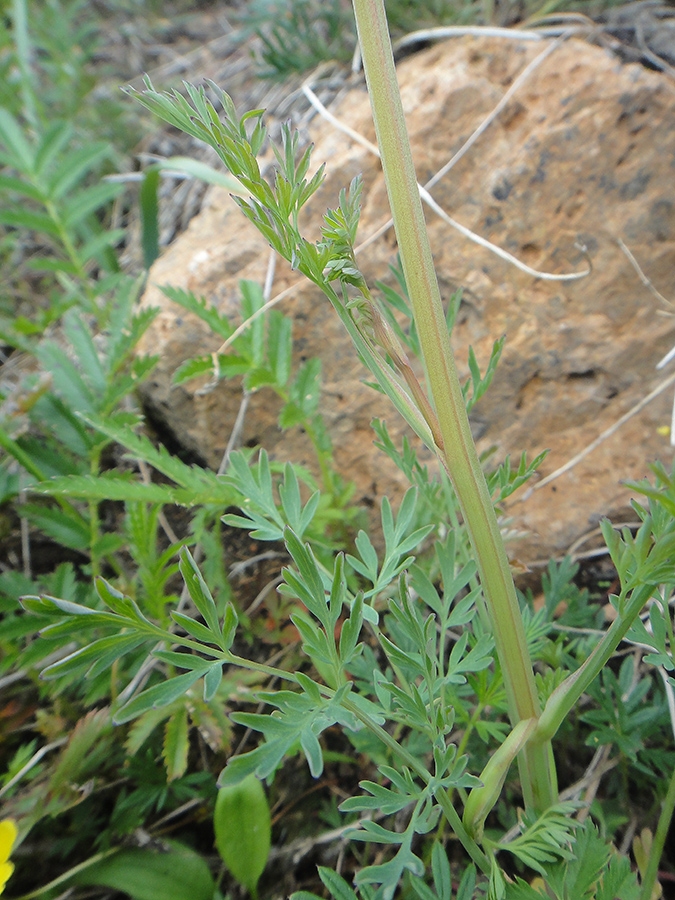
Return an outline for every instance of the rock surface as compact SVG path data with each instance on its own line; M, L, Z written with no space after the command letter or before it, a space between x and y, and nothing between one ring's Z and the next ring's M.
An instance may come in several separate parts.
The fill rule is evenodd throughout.
M453 338L458 366L466 377L469 344L484 367L494 339L506 333L506 347L492 387L476 407L474 424L481 451L496 444L498 457L552 450L540 471L543 478L572 457L643 398L666 376L654 366L675 342L675 322L641 280L617 241L623 240L655 287L675 302L675 87L663 75L621 62L605 50L572 39L556 48L540 65L468 153L431 191L435 199L452 217L540 271L563 273L585 270L588 260L575 244L584 244L593 272L579 281L545 281L524 273L463 237L431 211L426 213L443 299L462 286L463 300ZM198 395L197 385L171 386L172 371L187 357L216 349L219 343L202 325L166 300L156 285L183 287L206 297L224 313L235 309L240 278L265 281L269 249L224 192L212 190L201 213L153 267L143 302L162 309L141 350L162 355L160 365L145 390L145 403L185 447L217 466L227 442L242 398L238 382L221 383L211 394ZM440 44L403 61L397 68L419 180L424 183L455 153L545 44L465 37ZM672 392L667 390L566 474L508 507L512 528L528 533L512 550L525 563L563 552L605 514L621 514L630 497L620 480L648 475L648 461L658 458L669 464L673 454L662 428L669 423ZM397 470L372 444L371 417L384 416L393 435L404 433L387 401L360 383L365 374L326 299L310 285L301 285L279 308L293 317L297 360L319 354L323 361L322 409L333 437L338 467L358 484L357 498L376 508L383 493L399 497L404 485ZM389 216L380 162L326 122L313 124L314 164L327 163L327 181L305 212L305 234L316 237L323 213L355 174L364 174L364 198L359 237L362 241ZM312 462L305 436L277 429L275 399L263 390L252 398L242 436L244 445L262 444L276 459ZM359 83L331 111L370 140L375 139L367 93ZM396 257L391 230L359 256L368 281L388 280L388 267ZM272 295L297 282L293 272L279 264Z

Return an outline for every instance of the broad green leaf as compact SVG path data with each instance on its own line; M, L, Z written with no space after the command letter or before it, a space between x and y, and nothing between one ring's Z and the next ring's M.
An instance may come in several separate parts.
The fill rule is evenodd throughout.
M262 783L252 774L238 784L219 788L214 815L214 827L218 852L233 876L254 896L258 881L267 863L271 840L271 815Z
M215 885L207 863L199 854L178 842L166 840L166 848L160 851L141 848L120 851L81 870L72 880L77 884L102 886L125 893L134 900L213 900Z

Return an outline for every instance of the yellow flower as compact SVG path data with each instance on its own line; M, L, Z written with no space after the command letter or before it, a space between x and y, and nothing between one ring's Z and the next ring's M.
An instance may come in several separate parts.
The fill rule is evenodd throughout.
M14 865L9 860L10 853L17 836L17 829L13 820L9 819L0 821L0 895L4 890L5 884L14 871Z

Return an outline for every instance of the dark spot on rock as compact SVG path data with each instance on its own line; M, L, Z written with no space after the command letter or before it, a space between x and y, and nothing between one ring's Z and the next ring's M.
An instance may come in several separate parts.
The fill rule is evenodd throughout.
M486 229L490 229L497 225L501 224L503 221L503 217L500 211L497 211L494 213L486 216L484 220L484 226Z
M620 122L628 118L631 118L637 115L644 115L648 110L648 98L643 90L636 93L625 93L620 96L618 102L623 108L618 120Z
M632 200L644 192L650 179L650 174L643 169L631 179L620 187L619 194L622 200Z
M536 171L530 180L530 183L540 183L546 180L546 166L551 157L550 150L545 149L540 152L539 160Z
M513 189L513 184L508 179L504 178L493 188L492 193L495 199L499 201L503 201L507 199Z
M647 226L655 241L666 241L672 239L675 221L675 206L670 199L662 198L653 203L648 215Z
M596 370L592 368L589 368L584 370L578 371L569 372L567 376L568 380L586 379L590 379L595 378L597 374Z

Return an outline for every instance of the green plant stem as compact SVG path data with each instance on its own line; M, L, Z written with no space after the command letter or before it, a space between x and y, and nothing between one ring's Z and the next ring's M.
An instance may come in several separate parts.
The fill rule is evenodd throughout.
M662 807L656 831L651 846L648 864L644 873L641 888L640 900L651 900L658 873L658 869L675 808L675 769L671 774L668 791Z
M492 624L497 651L504 676L511 724L538 716L540 709L519 606L499 527L471 433L454 361L426 229L398 86L384 8L382 0L353 0L362 54L380 152L402 264L414 312L428 380L440 430L438 453L451 478L471 539ZM526 807L542 812L557 800L557 789L548 746L526 746L519 759L522 785Z
M96 864L119 853L121 848L116 847L99 853L80 863L47 884L29 893L25 894L13 899L14 900L32 900L35 898L43 897L49 892L66 884L75 876Z
M601 640L583 664L557 687L550 696L542 713L532 739L532 743L549 743L577 701L599 674L609 660L638 615L655 590L655 586L647 584L635 589L632 593L624 611L617 617Z
M427 784L432 777L426 767L414 756L401 746L395 738L360 710L358 706L346 698L342 705L357 718L391 750L407 766ZM459 815L452 804L450 796L446 790L441 789L436 792L435 797L454 832L475 863L487 875L490 871L490 861L466 830ZM201 646L202 653L205 649L214 656L221 655L225 664L237 665L242 668L257 671L283 680L299 683L295 675L280 669L243 658L229 652L221 653ZM335 696L335 690L323 685L317 685L323 695L330 699ZM175 636L155 628L155 634L162 634L164 638L176 640ZM187 647L195 646L195 642L179 637L180 644Z
M491 870L490 860L473 839L465 828L459 815L452 804L449 793L443 789L439 789L434 795L455 834L473 861L484 873L489 875ZM388 747L418 776L427 783L431 780L431 776L426 767L403 747L383 728L375 723L356 706L347 699L342 704Z

